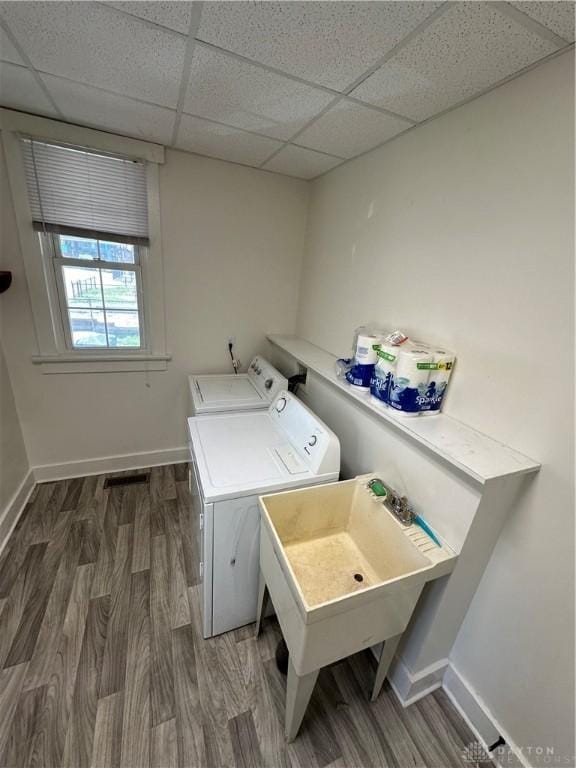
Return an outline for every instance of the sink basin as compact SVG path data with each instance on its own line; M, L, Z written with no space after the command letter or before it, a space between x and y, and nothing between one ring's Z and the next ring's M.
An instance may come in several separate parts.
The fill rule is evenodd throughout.
M261 497L261 568L288 645L300 670L322 666L402 632L406 627L424 584L451 571L456 555L446 546L438 547L420 527L404 525L366 490L369 475L355 479L269 495ZM328 622L322 629L322 647L310 648L310 632L314 624ZM291 649L288 635L293 638Z
M446 546L438 546L419 526L405 526L366 488L370 475L352 480L310 487L261 497L260 580L257 633L267 592L271 597L289 652L285 733L289 742L296 736L320 668L366 648L383 642L371 699L377 696L401 636L409 621L425 583L451 572L457 556Z
M290 568L292 579L306 611L325 603L345 598L414 572L430 567L430 561L406 534L401 525L380 503L375 503L360 482L349 481L311 488L304 492L283 493L263 498L263 504L281 550ZM427 550L431 552L437 546L426 537Z

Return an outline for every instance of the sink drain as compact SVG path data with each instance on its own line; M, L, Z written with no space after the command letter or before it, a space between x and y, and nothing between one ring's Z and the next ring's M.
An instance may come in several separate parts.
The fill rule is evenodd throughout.
M358 582L362 582L364 579L363 575L360 573L355 573L354 575L354 579Z

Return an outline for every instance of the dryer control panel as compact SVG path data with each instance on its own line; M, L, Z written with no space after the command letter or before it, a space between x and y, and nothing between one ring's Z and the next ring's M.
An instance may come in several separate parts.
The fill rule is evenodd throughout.
M287 389L288 384L287 379L265 359L257 355L251 362L248 368L248 376L256 388L265 399L271 402L281 390Z
M269 412L273 422L277 424L310 471L319 474L326 472L334 472L340 465L340 447L338 438L307 406L294 395L283 389L278 395L271 405Z

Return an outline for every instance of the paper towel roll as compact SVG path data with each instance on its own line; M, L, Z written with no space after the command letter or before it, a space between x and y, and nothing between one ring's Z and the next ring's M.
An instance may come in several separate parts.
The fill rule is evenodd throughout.
M379 359L385 359L389 363L395 365L399 354L402 348L402 347L397 345L386 343L381 343L379 352L383 354L378 354Z
M395 378L398 385L417 389L424 386L428 383L430 372L427 368L419 368L417 364L428 364L433 362L433 355L430 350L422 348L411 348L400 350L396 366Z
M372 395L382 403L388 404L390 392L400 348L392 344L382 343L377 353L378 357L370 387Z
M400 352L400 348L396 346L388 344L382 344L377 354L376 370L382 375L386 375L388 373L394 374L396 370L398 358Z
M377 359L377 353L373 346L380 343L380 338L373 335L359 335L357 341L355 355L356 363L360 365L372 365L376 363Z
M428 367L433 358L430 350L420 347L404 347L399 354L396 366L393 385L390 391L389 405L403 415L410 415L417 416L421 410L421 398L425 396L429 375ZM420 365L425 365L421 369Z
M426 399L422 401L422 415L433 415L438 414L441 408L447 384L451 374L455 359L455 355L451 352L442 348L432 348L432 355L433 359L430 365L430 371L429 380L426 392Z

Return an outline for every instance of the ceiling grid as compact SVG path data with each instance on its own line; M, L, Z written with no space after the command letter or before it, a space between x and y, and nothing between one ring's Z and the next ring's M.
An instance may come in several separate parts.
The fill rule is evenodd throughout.
M156 142L180 149L302 178L316 177L488 91L574 44L574 3L562 0L545 2L414 2L299 2L254 3L243 0L227 2L0 2L0 101L1 105Z
M198 28L200 24L202 6L202 2L195 2L193 6L188 29L188 35L182 73L182 77L180 83L178 100L176 108L176 115L171 140L171 146L175 146L177 139L187 87L190 78L192 61Z

